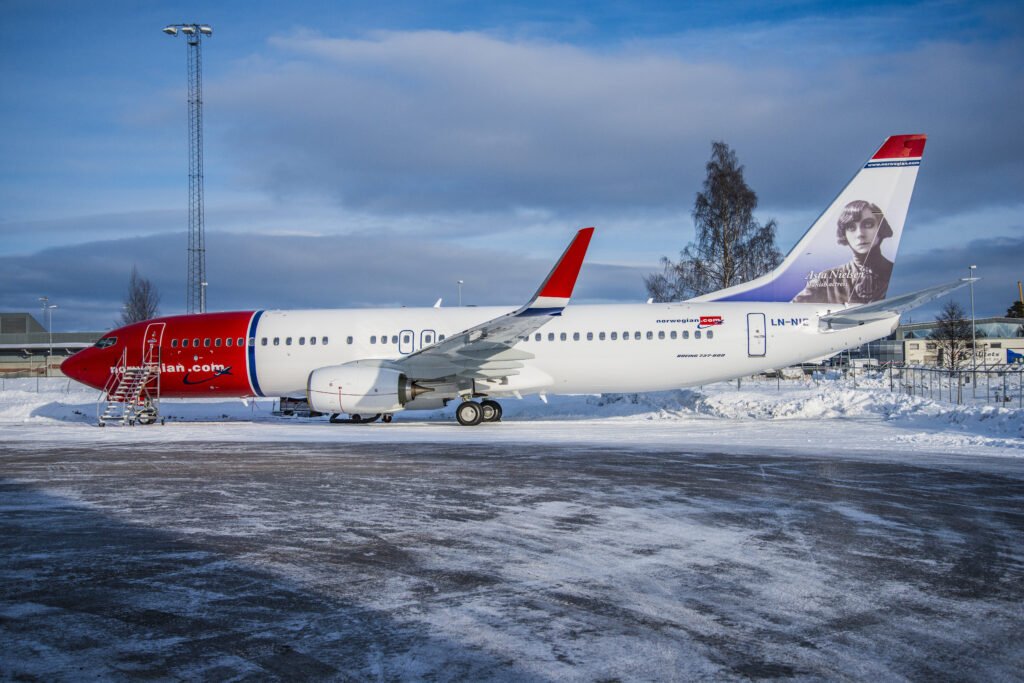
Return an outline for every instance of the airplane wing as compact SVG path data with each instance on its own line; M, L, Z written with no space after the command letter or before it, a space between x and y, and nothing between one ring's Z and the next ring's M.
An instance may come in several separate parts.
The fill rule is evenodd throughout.
M976 278L964 278L959 280L903 295L864 305L846 309L820 317L820 323L830 329L836 329L855 326L890 318L929 302L978 279Z
M449 379L462 380L498 378L516 374L523 365L521 361L533 358L533 354L513 348L521 339L538 329L555 316L560 316L570 298L594 230L591 226L579 231L529 302L513 312L493 319L448 337L442 341L388 364L416 380L432 380Z

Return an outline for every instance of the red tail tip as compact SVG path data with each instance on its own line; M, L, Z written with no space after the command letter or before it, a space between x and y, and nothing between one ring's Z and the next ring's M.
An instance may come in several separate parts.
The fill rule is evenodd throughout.
M922 156L927 138L924 134L890 136L871 159L878 159L918 158Z

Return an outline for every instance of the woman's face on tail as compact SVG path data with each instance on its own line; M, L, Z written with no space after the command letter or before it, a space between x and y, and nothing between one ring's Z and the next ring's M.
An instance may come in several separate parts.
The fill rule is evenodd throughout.
M879 221L877 216L871 211L869 207L865 207L857 218L845 226L845 234L847 241L854 252L862 255L867 253L873 244L879 228Z

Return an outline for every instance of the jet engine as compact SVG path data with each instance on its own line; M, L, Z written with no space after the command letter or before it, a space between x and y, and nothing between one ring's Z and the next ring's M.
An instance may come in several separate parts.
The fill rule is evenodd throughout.
M313 410L323 413L371 414L396 412L403 409L404 405L429 389L419 386L398 370L378 367L342 365L319 368L311 373L307 382L307 401Z

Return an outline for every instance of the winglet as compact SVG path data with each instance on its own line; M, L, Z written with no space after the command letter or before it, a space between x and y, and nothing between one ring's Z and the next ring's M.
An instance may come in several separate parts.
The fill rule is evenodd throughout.
M530 301L515 314L526 316L546 315L559 316L570 299L594 230L593 226L580 230Z

